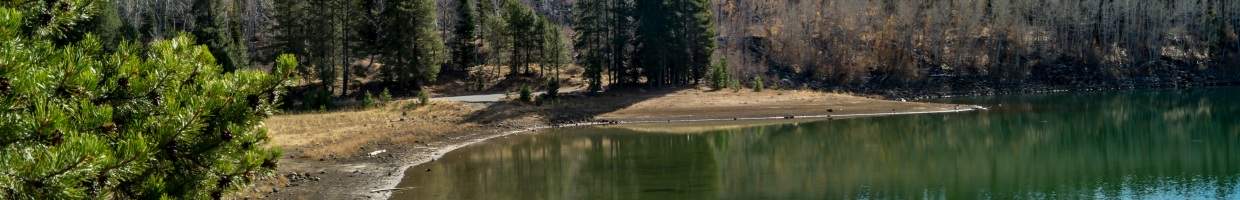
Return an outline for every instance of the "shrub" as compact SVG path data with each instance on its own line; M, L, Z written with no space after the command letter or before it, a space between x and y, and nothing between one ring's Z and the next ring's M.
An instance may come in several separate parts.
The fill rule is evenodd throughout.
M375 97L368 91L366 91L361 102L363 107L368 108L372 107L377 105Z
M549 98L553 99L558 97L558 93L560 88L560 84L558 80L556 79L552 79L547 81L546 90L547 90L545 95L548 99Z
M244 187L260 176L272 175L281 152L267 146L268 136L259 124L273 114L290 76L297 64L294 56L280 55L271 74L255 70L241 70L225 73L205 46L195 45L187 34L153 42L144 48L134 44L121 44L113 53L105 53L97 37L88 35L82 40L56 44L50 39L38 36L28 36L18 31L23 13L4 7L0 11L0 93L0 199L216 199Z
M522 85L519 92L519 99L517 99L521 102L532 102L532 92L531 88L527 85Z
M429 105L431 101L429 92L425 89L421 89L418 93L418 102L419 106L422 106Z
M389 90L390 89L384 88L380 94L379 96L379 100L381 104L385 104L393 101L393 98Z
M301 103L303 108L317 108L321 110L325 110L330 107L335 107L332 94L331 92L323 88L314 88L304 94L301 98Z
M714 89L719 90L728 87L730 83L729 79L730 75L728 74L727 67L727 60L721 60L718 64L714 65L711 70L710 81L711 85Z
M732 89L734 93L739 92L742 88L740 85L739 80L735 79L730 79L727 81L729 84L729 88L733 88Z
M753 80L753 84L752 84L754 93L755 92L762 92L764 88L764 84L763 80L761 76L756 76Z

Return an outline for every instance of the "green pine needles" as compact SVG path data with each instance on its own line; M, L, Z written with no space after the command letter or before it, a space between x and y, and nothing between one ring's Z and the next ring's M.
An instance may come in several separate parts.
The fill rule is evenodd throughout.
M720 90L729 86L728 83L730 82L731 76L728 72L728 67L727 60L720 60L719 62L712 66L710 77L710 85L716 90Z
M225 73L207 47L195 44L189 35L150 43L147 47L126 43L106 54L97 36L86 35L85 39L58 45L50 37L23 34L23 12L0 6L0 150L0 199L146 199L165 198L188 199L220 198L251 183L255 178L271 174L281 153L264 145L269 141L261 122L272 114L286 84L297 63L293 56L280 56L274 69L269 73L252 70L241 70Z

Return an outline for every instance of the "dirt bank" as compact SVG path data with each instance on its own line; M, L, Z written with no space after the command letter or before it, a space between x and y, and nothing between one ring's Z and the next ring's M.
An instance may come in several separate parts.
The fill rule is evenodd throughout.
M840 94L802 91L733 92L729 91L713 92L697 90L668 90L664 91L632 91L594 96L572 95L538 104L509 102L484 104L452 102L436 102L432 105L418 108L405 106L409 101L394 102L386 107L366 110L278 115L266 121L274 146L284 149L285 155L280 162L277 177L249 189L242 197L286 199L382 199L387 197L407 167L430 161L451 150L488 139L541 128L575 124L582 125L712 121L716 122L750 119L779 119L844 118L883 115L969 111L974 107L945 104L891 101Z

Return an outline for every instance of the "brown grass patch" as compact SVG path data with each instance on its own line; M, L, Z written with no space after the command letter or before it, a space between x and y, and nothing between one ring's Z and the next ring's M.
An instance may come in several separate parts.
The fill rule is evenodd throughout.
M310 113L279 115L266 120L266 126L271 133L272 141L269 145L284 148L287 154L312 159L348 156L361 153L365 145L373 143L392 143L401 144L426 141L431 137L438 137L456 131L466 130L477 126L476 124L460 123L463 116L476 110L469 105L453 102L435 102L430 105L409 109L404 106L415 101L398 101L383 107L374 109L320 113Z

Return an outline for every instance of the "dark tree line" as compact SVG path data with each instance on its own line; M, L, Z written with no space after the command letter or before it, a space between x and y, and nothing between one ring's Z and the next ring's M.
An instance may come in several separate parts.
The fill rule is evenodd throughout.
M151 1L129 0L115 0L111 1L89 1L98 8L98 12L85 21L77 24L67 33L68 39L78 39L88 32L96 34L105 45L105 49L113 50L125 41L148 42L159 39L167 39L175 37L184 32L192 33L197 43L206 45L226 71L232 71L250 66L255 46L246 41L257 37L262 17L258 15L265 9L254 1L240 0L157 0Z
M599 90L605 82L612 85L631 85L644 84L652 86L683 86L698 83L706 74L710 64L714 46L715 34L712 14L709 0L583 0L576 3L574 16L575 46L578 57L578 63L586 68L586 76L591 84L591 90Z
M506 77L551 77L569 60L560 28L545 17L540 15L527 5L515 0L462 0L444 1L442 6L431 0L325 0L307 1L277 0L274 6L274 36L272 48L306 57L308 65L301 72L308 80L307 85L317 85L321 93L348 95L352 85L380 83L383 87L393 87L399 92L413 90L436 81L441 77L451 80L497 81ZM450 8L448 24L438 18L440 6Z
M330 93L336 86L337 81L341 82L341 94L348 94L349 85L358 81L354 77L358 75L368 75L372 69L377 71L376 81L407 88L414 88L435 80L447 58L445 45L436 25L437 15L435 2L431 0L320 0L314 1L278 0L275 4L275 36L273 48L306 57L308 67L302 68L302 75L314 75L317 85ZM359 59L365 64L356 64Z

